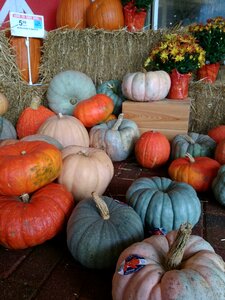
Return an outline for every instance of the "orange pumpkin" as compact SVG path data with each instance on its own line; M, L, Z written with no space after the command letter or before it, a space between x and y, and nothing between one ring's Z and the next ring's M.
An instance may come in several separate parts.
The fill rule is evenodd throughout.
M86 28L86 11L90 4L90 0L61 0L57 8L56 17L56 25L57 27L61 27L66 26L67 28L71 28L82 29Z
M216 161L217 161L221 164L223 164L221 165L225 164L225 138L223 139L218 143L216 147L214 156Z
M221 140L225 139L225 125L218 125L218 126L211 128L208 132L208 136L209 136L218 144Z
M123 7L120 0L93 0L87 10L87 23L88 27L93 27L98 29L113 30L119 29L124 27L124 20Z

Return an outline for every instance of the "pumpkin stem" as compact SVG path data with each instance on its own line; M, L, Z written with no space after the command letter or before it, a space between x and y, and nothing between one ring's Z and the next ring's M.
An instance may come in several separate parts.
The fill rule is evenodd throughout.
M117 120L111 129L112 130L118 130L122 122L124 117L124 113L120 113Z
M22 194L20 197L23 203L29 203L30 198L29 195L30 194L24 193L26 194Z
M107 206L103 199L99 197L97 193L96 192L92 192L92 194L93 200L94 200L97 207L98 208L103 219L106 220L110 218L109 211Z
M26 154L26 150L22 150L21 153L21 155L25 155Z
M195 144L195 141L188 135L184 135L184 137L186 140L188 142L192 144Z
M34 96L31 102L30 107L31 108L34 110L37 110L41 103L41 98L39 96L35 96L35 98Z
M195 161L194 157L189 153L186 153L185 156L186 157L189 159L190 163L194 163Z
M186 244L191 234L192 230L192 226L190 223L186 223L181 225L178 231L175 239L168 252L166 257L165 266L167 270L177 269L179 266L182 260Z

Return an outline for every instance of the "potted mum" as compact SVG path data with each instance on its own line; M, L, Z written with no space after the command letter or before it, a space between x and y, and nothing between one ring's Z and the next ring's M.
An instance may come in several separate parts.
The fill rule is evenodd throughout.
M215 17L217 18L208 19L205 25L201 23L192 25L189 26L189 32L195 36L199 44L205 51L206 63L197 73L198 79L202 79L206 82L211 83L215 82L220 66L220 61L225 60L225 18L221 17Z
M164 35L163 39L156 47L152 49L144 64L144 68L148 71L153 70L163 70L169 73L171 78L171 88L167 97L171 99L185 99L188 95L188 87L191 76L193 71L197 70L205 64L205 52L202 48L197 42L194 36L190 34L186 33L172 33Z

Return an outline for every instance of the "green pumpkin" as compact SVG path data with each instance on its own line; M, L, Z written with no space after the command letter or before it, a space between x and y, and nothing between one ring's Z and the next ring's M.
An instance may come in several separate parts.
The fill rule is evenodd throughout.
M125 204L106 196L101 196L101 198L94 193L92 198L86 198L77 204L72 213L67 224L67 242L68 248L74 258L86 267L94 269L114 268L117 260L122 250L135 242L143 240L144 236L143 226L140 218L133 208Z
M193 157L201 156L212 157L213 157L216 145L216 142L210 137L208 135L196 133L195 132L191 132L186 135L182 135L180 134L175 136L173 139L171 143L171 159L177 159L175 158L185 157L185 154L188 153Z
M212 190L216 200L221 204L225 206L225 165L222 165L219 170L216 177L214 179L212 183Z
M97 93L100 94L105 94L110 97L113 101L114 103L114 107L113 114L118 115L121 113L122 109L122 102L124 101L124 97L122 93L121 85L121 81L117 80L110 80L104 82L97 87Z
M194 226L199 220L201 213L201 206L200 201L195 190L188 184L181 182L172 181L171 179L163 177L159 177L148 178L145 177L136 179L127 190L126 197L127 204L134 208L141 218L146 231L151 231L157 228L164 228L167 232L178 229L182 223L189 222Z
M16 139L17 137L17 133L15 128L11 122L12 121L10 121L3 117L0 117L0 140L9 139Z

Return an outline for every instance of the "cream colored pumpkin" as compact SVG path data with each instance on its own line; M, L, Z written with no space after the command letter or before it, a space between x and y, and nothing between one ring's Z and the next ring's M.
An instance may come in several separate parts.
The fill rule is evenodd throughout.
M0 93L0 116L4 115L8 110L9 104L9 102L6 96L2 93Z
M125 97L130 100L137 101L155 101L164 99L167 95L169 91L171 85L171 81L170 77L168 73L162 70L158 71L140 72L130 73L126 74L123 78L121 88L122 88L122 92Z
M96 191L100 196L104 193L110 182L114 174L114 168L113 164L111 160L105 151L99 149L88 147L81 147L73 145L66 147L62 150L63 165L62 170L58 179L58 182L65 185L69 191L73 194L75 201L80 201L85 198L91 197L91 192Z

